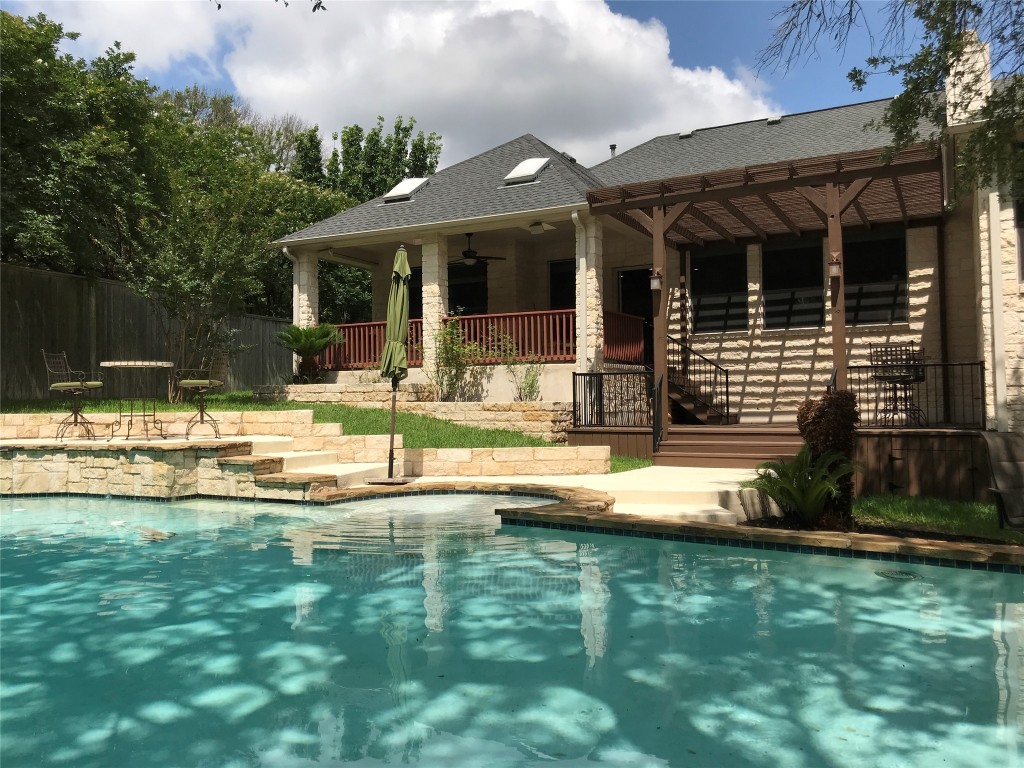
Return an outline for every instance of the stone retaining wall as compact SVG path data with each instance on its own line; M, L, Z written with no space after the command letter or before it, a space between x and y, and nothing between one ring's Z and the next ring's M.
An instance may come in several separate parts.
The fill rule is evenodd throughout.
M472 427L486 429L506 429L523 433L554 443L564 443L567 439L566 431L571 424L572 404L562 402L442 402L420 401L423 392L420 386L403 382L398 391L397 410L446 420ZM258 387L255 393L258 397L273 401L318 402L340 403L357 407L390 407L391 389L389 384L358 383L274 386Z
M607 446L561 447L524 448L408 449L404 450L405 474L413 476L482 476L605 474L610 471L610 450Z
M318 436L335 437L342 435L342 425L337 423L314 423L312 409L280 411L210 412L218 421L221 436L268 435L302 437ZM0 414L0 439L39 439L54 438L59 424L67 413L43 414ZM183 437L188 423L194 412L158 412L166 437ZM109 437L117 415L109 413L86 413L86 417L93 423L97 437ZM213 430L209 427L198 426L193 430L192 439L213 438ZM137 439L145 437L141 427L137 422L132 428L132 438ZM123 417L116 437L125 435L127 428L127 417ZM153 437L159 433L151 429Z

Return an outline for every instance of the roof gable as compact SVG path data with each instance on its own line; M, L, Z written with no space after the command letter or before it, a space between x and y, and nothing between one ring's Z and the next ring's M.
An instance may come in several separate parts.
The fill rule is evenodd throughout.
M277 243L283 245L336 236L445 223L578 204L585 207L587 190L601 185L600 180L570 158L528 133L513 140L437 172L407 200L388 202L379 197L281 238ZM504 183L504 178L524 160L541 157L550 159L532 182L509 185Z

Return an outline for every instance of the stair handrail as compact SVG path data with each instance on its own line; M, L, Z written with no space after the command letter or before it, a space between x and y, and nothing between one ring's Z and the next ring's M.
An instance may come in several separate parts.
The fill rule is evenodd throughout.
M667 336L669 383L678 386L697 402L721 416L728 422L731 415L731 405L729 371L678 339ZM671 376L673 370L680 371L682 375L675 377ZM682 361L673 366L674 358Z
M657 454L663 436L662 431L663 418L662 417L662 400L661 396L663 385L663 376L659 376L656 382L653 381L653 375L649 380L653 382L650 390L652 421L652 440L653 454Z

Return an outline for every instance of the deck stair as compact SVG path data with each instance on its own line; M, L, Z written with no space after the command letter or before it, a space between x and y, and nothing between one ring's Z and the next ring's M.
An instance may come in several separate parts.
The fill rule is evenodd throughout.
M753 468L764 461L793 458L804 443L795 425L746 425L733 424L714 426L670 425L654 457L654 464L662 466L693 467Z

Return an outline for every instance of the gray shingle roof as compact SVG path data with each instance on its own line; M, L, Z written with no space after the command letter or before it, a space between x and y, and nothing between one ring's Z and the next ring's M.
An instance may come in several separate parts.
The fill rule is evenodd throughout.
M529 133L434 174L426 185L412 196L412 201L383 204L382 197L371 200L278 240L281 245L323 237L425 225L586 203L586 190L602 185L600 180L584 168ZM520 161L534 157L549 157L550 162L534 183L506 187L502 181Z
M409 201L385 204L378 197L278 240L280 245L333 236L436 224L585 203L588 189L683 176L747 166L886 147L890 141L890 133L867 127L871 121L880 119L891 98L786 116L777 125L769 125L765 119L697 130L687 139L674 133L652 139L588 170L529 133L436 173ZM535 183L505 187L502 180L519 162L532 157L549 157L551 161ZM922 127L922 136L931 132Z
M886 147L892 138L887 131L866 127L871 121L880 119L891 98L782 117L780 124L769 125L765 119L697 130L688 138L680 138L677 133L655 138L591 168L591 172L602 180L601 187L677 177L748 166Z

